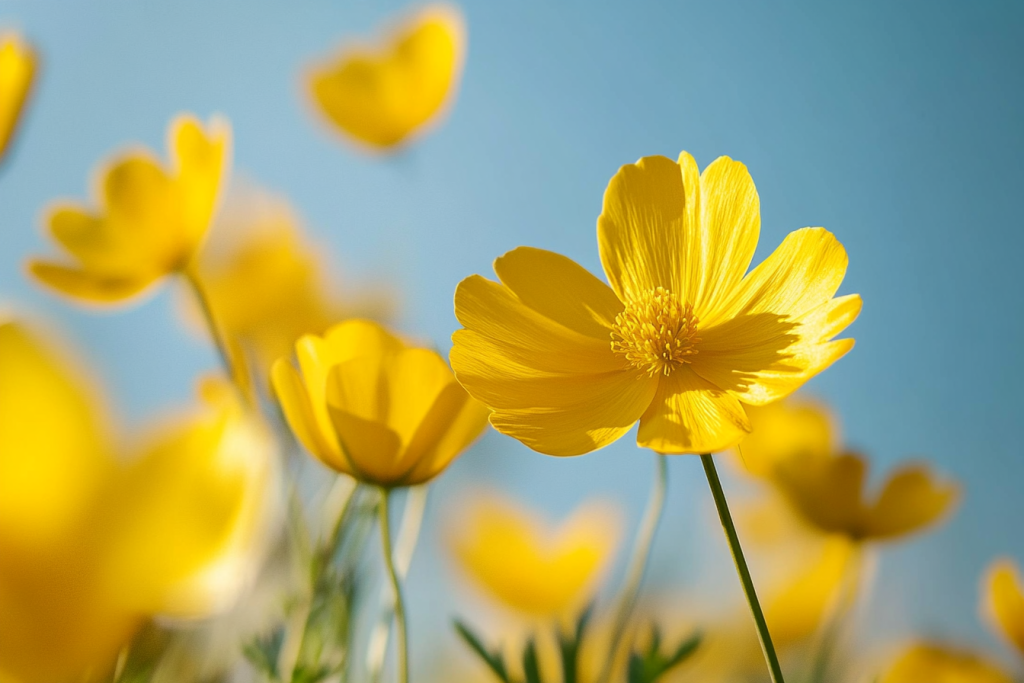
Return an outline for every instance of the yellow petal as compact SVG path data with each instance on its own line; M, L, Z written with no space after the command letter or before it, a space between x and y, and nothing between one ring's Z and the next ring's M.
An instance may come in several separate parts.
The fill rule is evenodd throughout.
M324 433L315 418L310 398L299 374L285 358L277 360L272 369L272 379L276 396L292 431L307 451L334 469L351 475L352 473L336 442L332 428L329 435Z
M409 445L404 460L416 463L403 480L408 485L422 484L436 476L477 439L487 426L490 411L486 406L472 398L455 382L442 392Z
M687 299L693 304L699 318L720 307L733 292L746 274L757 245L760 226L759 199L753 180L743 164L724 156L717 159L704 169L700 177L700 249L691 249L691 257L702 257L700 291ZM696 162L684 152L679 162L682 167Z
M208 126L208 130L204 130L200 121L191 115L180 115L172 122L169 133L169 143L180 205L182 237L190 253L194 252L202 242L211 224L222 188L226 184L230 158L231 130L227 120L214 118Z
M840 440L834 420L824 406L811 402L780 401L761 407L745 406L753 430L741 443L737 449L738 458L748 473L764 478L773 476L778 464L792 458L804 458L821 459L831 457L838 449Z
M855 538L863 538L865 531L865 511L862 497L866 470L864 458L851 454L824 459L803 457L787 459L776 470L776 485L805 520L822 531L846 534Z
M1013 683L1013 677L1003 671L994 664L972 653L932 644L920 643L908 647L879 679L879 683Z
M398 434L403 446L408 445L444 389L455 382L455 378L444 359L431 349L409 348L388 355L383 368L386 397L386 409L381 415L388 427Z
M500 280L525 306L571 330L607 343L616 317L623 309L623 305L607 285L570 259L556 253L530 247L518 247L495 260L494 269Z
M155 283L154 279L120 279L107 277L76 268L48 262L34 260L29 262L29 272L38 281L59 293L78 301L99 304L115 304L133 300L142 295Z
M669 376L660 378L657 393L641 419L637 439L638 445L665 454L700 454L717 452L735 446L750 430L749 421L739 401L702 379L686 366L676 368Z
M702 275L700 271L699 210L699 177L692 159L686 155L680 159L684 167L662 156L644 157L634 164L623 166L611 180L605 192L602 212L598 220L599 251L607 279L620 299L628 302L661 287L686 300L699 292Z
M400 436L381 422L362 418L333 405L327 405L340 446L355 477L362 481L386 487L400 484L404 473L400 468L400 457L401 441Z
M6 153L21 116L24 105L32 86L37 64L37 58L33 49L16 34L8 33L0 37L0 157Z
M867 511L865 536L875 539L888 539L914 532L934 523L950 511L959 497L959 487L951 482L937 481L926 465L905 465L890 475L877 500Z
M1002 559L993 563L989 568L983 583L983 610L999 634L1020 652L1024 655L1024 594L1017 569L1012 560Z
M570 518L556 527L499 498L490 497L473 504L462 518L467 521L454 540L455 553L466 572L486 591L505 604L519 611L542 616L555 616L581 604L590 594L598 577L612 559L619 535L619 521L614 511L602 504L594 503L580 507Z
M437 118L447 103L452 100L460 78L465 47L465 30L461 16L452 7L436 6L424 10L399 29L380 49L352 49L335 61L318 68L312 73L310 86L314 100L329 120L357 141L381 150L392 148L408 140Z

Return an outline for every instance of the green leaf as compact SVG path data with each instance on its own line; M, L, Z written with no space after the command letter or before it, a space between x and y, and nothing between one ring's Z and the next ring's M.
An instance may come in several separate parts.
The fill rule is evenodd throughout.
M267 635L259 637L244 646L243 653L245 657L253 667L268 679L274 681L279 680L280 676L278 669L279 656L284 640L284 629L280 627Z
M628 683L653 683L670 670L683 662L698 648L702 638L701 634L697 633L680 643L672 653L666 656L661 653L661 630L654 626L650 643L645 653L634 652L630 654L628 666Z
M488 666L497 677L504 683L511 683L505 664L499 652L490 652L468 626L456 618L454 622L454 626L457 632L470 647Z
M535 640L530 638L525 649L523 656L523 666L526 679L526 683L542 683L540 672Z
M576 623L574 633L570 634L559 631L558 636L563 675L562 683L577 683L578 673L578 658L583 636L593 611L593 603L581 613Z

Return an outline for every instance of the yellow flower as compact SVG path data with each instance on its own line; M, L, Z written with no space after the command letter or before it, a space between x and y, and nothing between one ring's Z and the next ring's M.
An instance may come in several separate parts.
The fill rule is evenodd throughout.
M335 59L313 69L309 84L314 101L325 116L342 131L358 142L377 150L393 149L438 120L454 97L461 74L466 42L464 23L458 11L448 6L430 6L419 12L397 28L381 47L349 46Z
M334 322L349 317L387 317L390 303L384 295L338 300L325 277L325 264L318 246L307 243L292 209L285 201L259 191L247 190L229 194L224 208L197 262L197 269L218 323L229 338L242 346L255 362L261 377L266 377L274 360L289 354L298 338L306 333L321 334ZM201 320L197 311L190 310L191 317ZM194 300L190 298L187 304L194 307Z
M677 163L663 157L647 157L621 168L608 185L598 226L599 250L609 287L565 256L521 246L494 261L500 284L474 275L460 282L455 297L455 313L465 329L455 332L451 361L457 376L471 394L493 408L492 425L540 452L555 455L583 454L617 440L639 419L638 445L663 453L710 453L736 445L750 428L743 404L765 404L788 395L852 348L853 340L829 341L852 322L862 308L859 296L833 297L845 274L848 259L842 245L824 228L807 228L791 233L769 258L747 274L758 239L760 222L758 194L744 165L722 156L699 174L694 159L684 151Z
M823 406L810 402L786 400L759 407L748 407L747 411L752 429L737 448L737 459L747 473L760 478L771 479L779 463L794 457L804 457L817 459L831 457L838 451L839 439L832 417Z
M1024 656L1024 595L1016 565L1010 559L1000 559L993 563L989 568L983 583L983 610L997 632Z
M224 607L240 587L259 528L270 454L266 433L248 419L231 390L211 382L204 390L206 407L167 425L151 437L137 456L123 461L114 451L91 393L57 356L18 323L0 324L0 479L0 681L51 683L101 676L118 651L150 615L199 616Z
M47 223L50 235L72 259L71 265L33 259L29 271L43 284L78 301L100 304L119 303L142 293L165 276L187 268L204 239L212 219L229 161L230 129L225 121L214 118L205 131L199 121L185 114L173 120L169 130L170 168L165 168L146 150L122 154L102 171L96 197L99 210L95 212L74 203L59 203L48 212Z
M600 576L614 557L619 538L619 522L614 510L603 504L593 503L582 506L557 527L509 502L489 497L475 502L460 516L465 522L455 535L453 546L455 554L465 571L476 583L501 602L519 612L539 616L562 616L579 607L590 597Z
M879 683L1013 683L1013 678L995 665L972 653L928 643L919 643L908 647L879 679Z
M800 515L813 526L825 532L844 534L856 540L888 540L918 531L938 521L952 509L959 497L959 488L954 482L937 479L925 464L906 464L895 470L886 481L875 499L869 502L864 491L867 465L866 460L857 454L849 453L828 458L793 458L782 463L776 470L775 483Z
M4 156L8 149L33 83L37 64L37 57L33 49L14 33L0 34L0 159Z
M360 480L383 487L407 486L424 483L438 474L480 435L487 422L488 409L465 393L440 355L428 349L409 347L378 324L355 318L332 327L323 337L306 335L295 344L301 374L283 357L272 368L273 385L291 429L307 450L329 467Z

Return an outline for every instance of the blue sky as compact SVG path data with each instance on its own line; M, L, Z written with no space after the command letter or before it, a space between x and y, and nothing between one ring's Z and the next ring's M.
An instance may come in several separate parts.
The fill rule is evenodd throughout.
M181 328L168 291L129 311L99 315L78 310L34 288L21 274L25 257L49 249L40 231L40 210L53 198L86 196L91 168L112 151L134 142L162 148L166 123L179 111L224 114L233 122L236 172L291 198L316 238L331 245L346 279L389 279L402 295L401 328L449 348L454 286L470 272L489 274L491 259L522 243L561 252L600 273L594 229L604 187L619 166L650 154L694 153L701 167L723 154L747 163L761 195L761 260L794 228L821 224L834 232L850 252L850 270L840 293L862 293L865 311L848 332L858 340L855 350L807 388L836 407L849 444L871 455L876 474L905 457L925 458L964 483L964 502L954 519L938 531L884 551L869 621L881 632L942 634L992 644L975 618L977 583L985 563L1002 553L1024 560L1018 520L1024 517L1020 387L1024 382L1024 288L1020 286L1024 163L1024 7L1020 3L576 2L464 2L470 44L462 88L449 120L414 148L391 161L365 156L331 135L311 113L300 88L301 69L349 35L368 33L405 5L387 1L79 2L0 2L0 22L23 30L44 55L43 74L13 155L0 176L0 299L61 325L95 364L128 422L188 400L194 375L215 365L213 352ZM619 499L634 522L639 517L650 474L650 458L629 439L583 459L554 460L492 433L438 484L432 509L439 519L471 485L490 482L560 517L591 494ZM710 502L697 460L683 457L672 461L671 501L656 555L655 579L686 585L707 553L722 561L723 546L704 547ZM416 624L445 626L445 594L429 590L450 569L437 531L428 535L414 570Z

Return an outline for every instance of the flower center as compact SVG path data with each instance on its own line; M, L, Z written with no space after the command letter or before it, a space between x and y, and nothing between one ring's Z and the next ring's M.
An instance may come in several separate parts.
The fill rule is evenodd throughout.
M658 373L668 376L676 366L692 362L689 357L699 352L695 346L700 340L696 335L698 319L694 314L692 304L682 302L671 292L661 287L657 288L627 303L625 309L616 317L611 336L611 347L614 352L622 355L632 365L647 372L651 377Z

